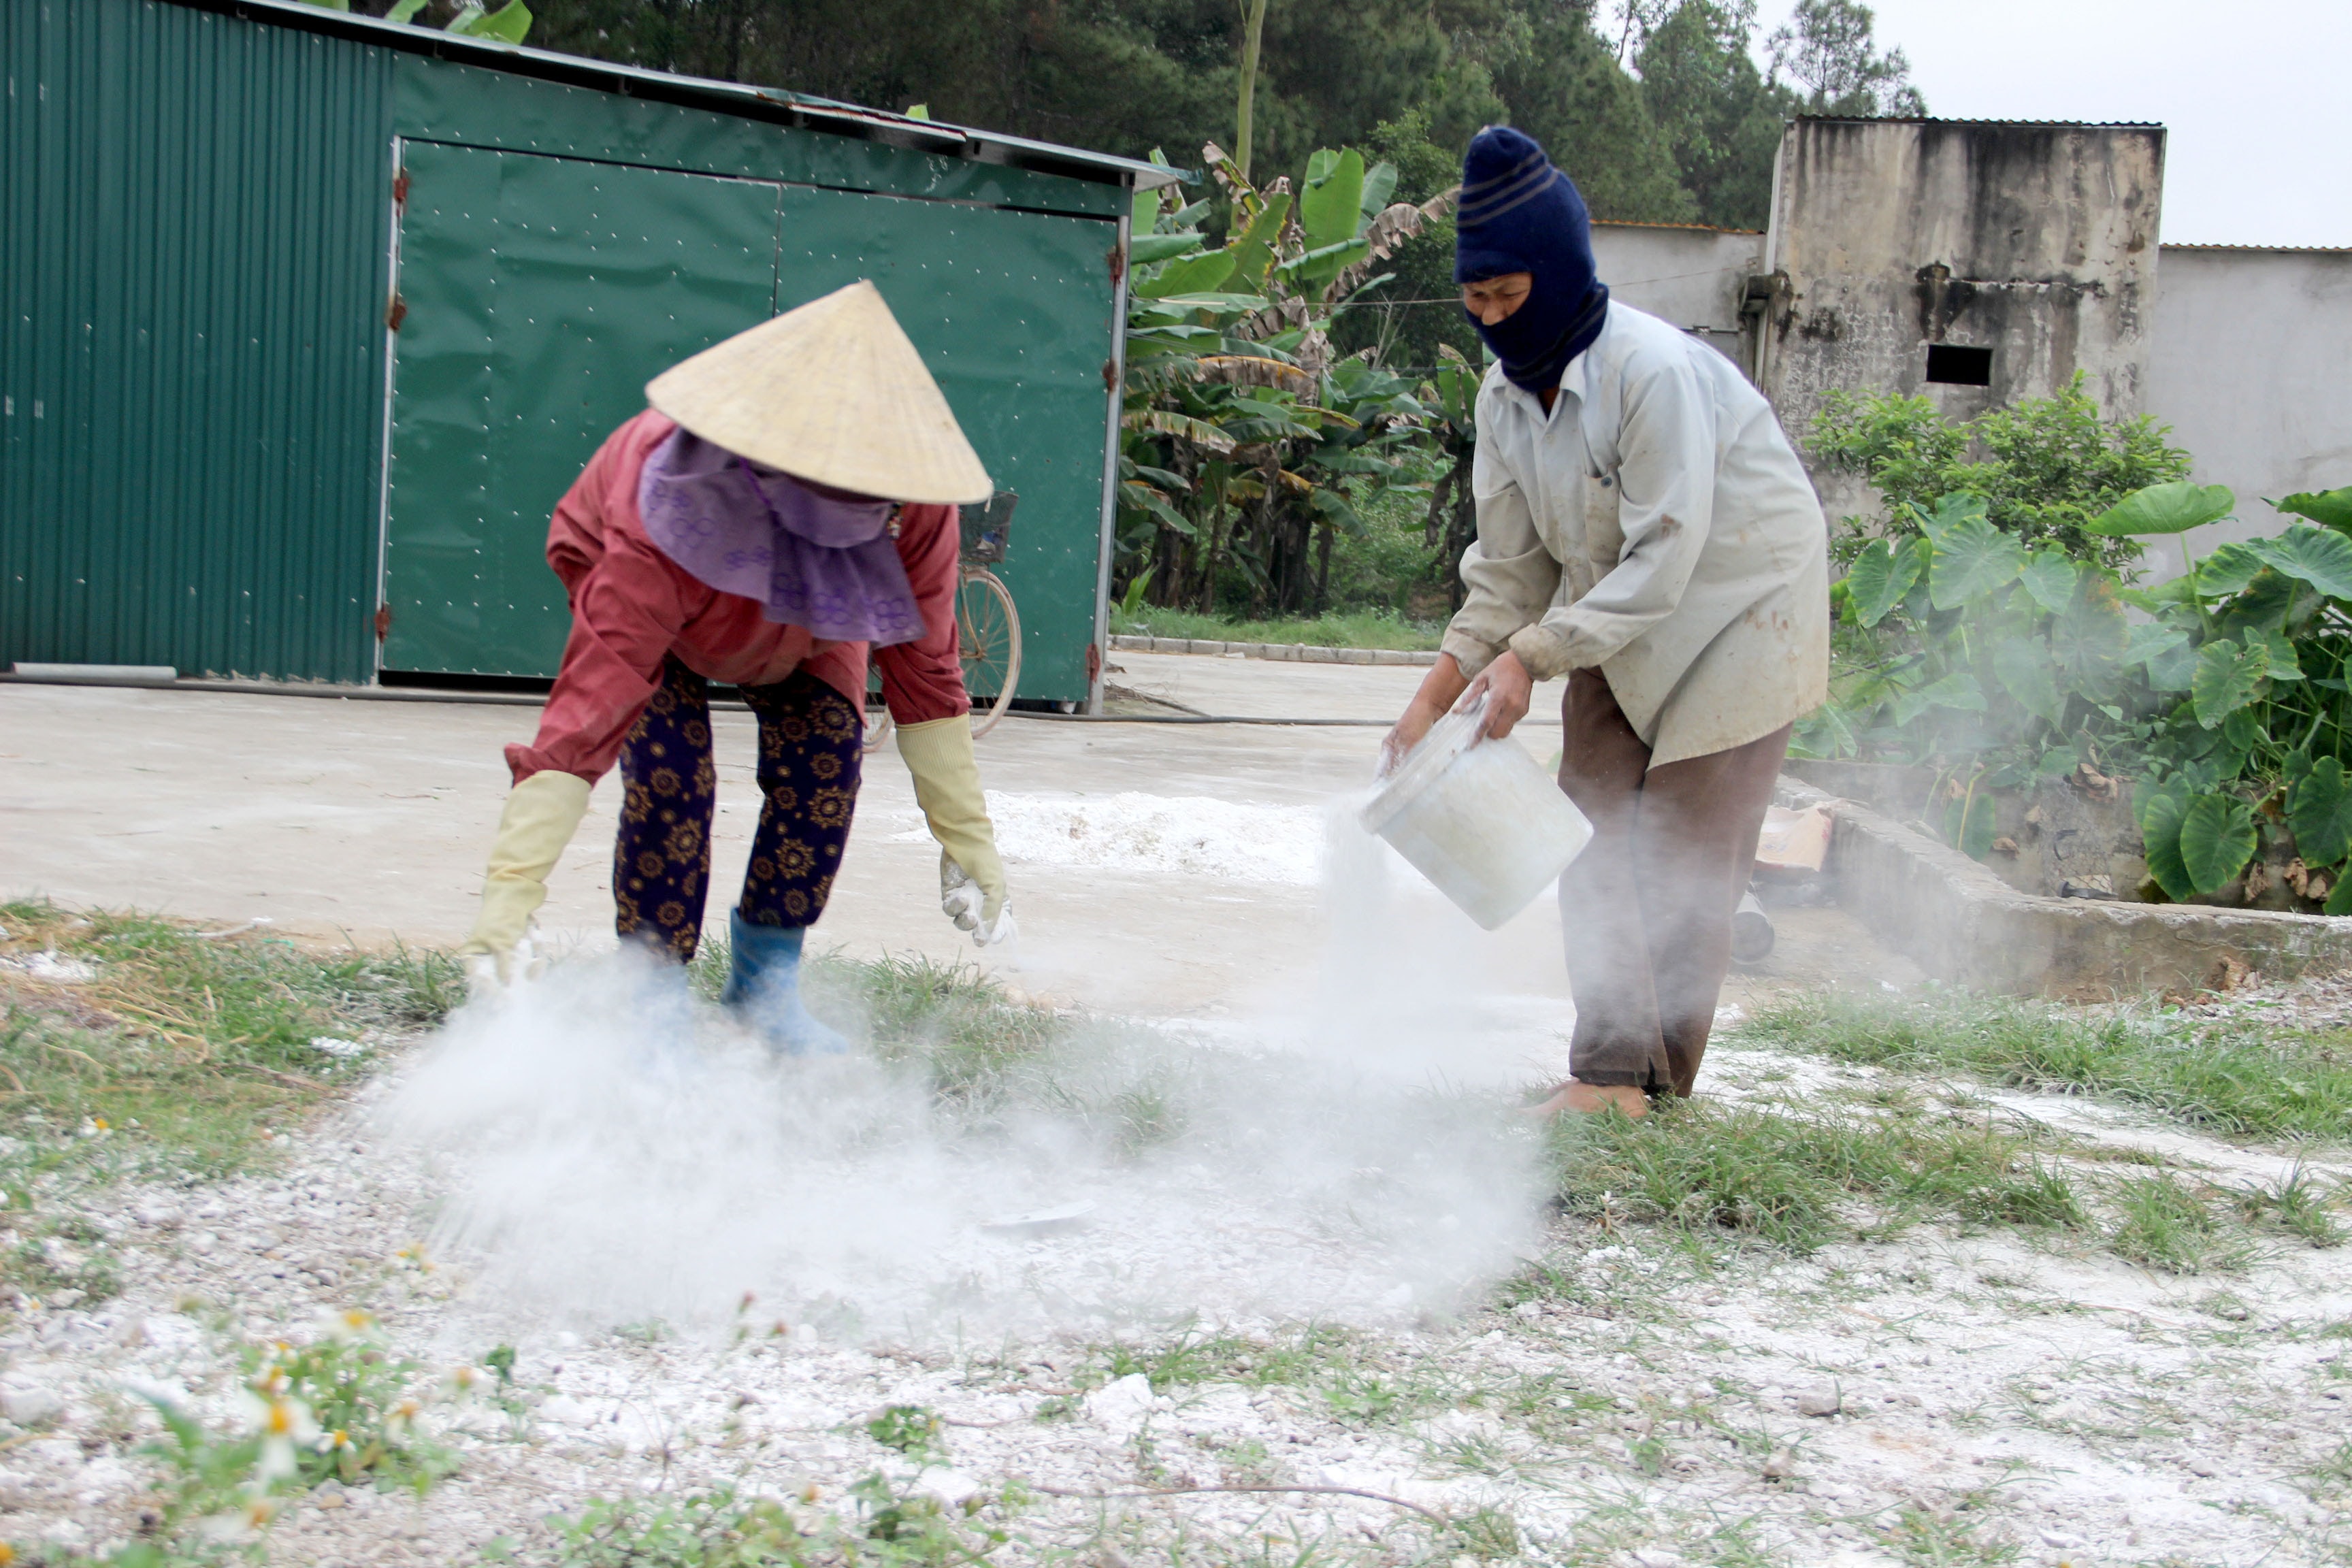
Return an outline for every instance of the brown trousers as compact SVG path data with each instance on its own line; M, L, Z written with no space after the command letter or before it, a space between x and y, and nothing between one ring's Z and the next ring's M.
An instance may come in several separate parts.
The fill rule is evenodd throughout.
M1576 1010L1570 1064L1574 1079L1598 1086L1633 1085L1687 1097L1693 1090L1730 959L1730 920L1751 872L1755 846L1791 731L1788 726L1738 748L1650 767L1651 752L1626 720L1601 673L1587 668L1571 673L1564 703L1560 786L1594 826L1594 840L1561 877L1559 890L1567 963Z

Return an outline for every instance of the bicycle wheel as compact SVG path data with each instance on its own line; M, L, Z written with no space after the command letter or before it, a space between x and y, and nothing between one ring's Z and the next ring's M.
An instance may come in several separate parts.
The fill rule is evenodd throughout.
M887 709L882 704L879 671L868 658L866 696L864 712L865 724L863 750L867 755L879 751L891 734L893 722Z
M959 647L965 687L973 702L971 717L974 737L987 734L1008 709L1017 685L1021 664L1022 640L1020 624L1012 595L1003 583L984 569L972 570L960 580L957 596Z

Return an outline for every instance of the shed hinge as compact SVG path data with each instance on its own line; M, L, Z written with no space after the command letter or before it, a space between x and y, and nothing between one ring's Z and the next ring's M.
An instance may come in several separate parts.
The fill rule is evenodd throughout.
M385 318L388 330L395 333L400 331L408 310L404 299L396 290L391 298Z
M380 643L386 640L393 622L394 610L388 602L381 605L373 616L373 626L375 637Z
M1117 243L1107 252L1107 263L1110 282L1115 289L1119 285L1125 275L1127 264L1127 247L1124 243Z
M396 211L404 211L405 201L410 188L410 174L404 165L397 171L393 186L393 195Z
M1101 366L1101 374L1107 392L1116 393L1119 390L1118 367L1113 360L1106 359Z

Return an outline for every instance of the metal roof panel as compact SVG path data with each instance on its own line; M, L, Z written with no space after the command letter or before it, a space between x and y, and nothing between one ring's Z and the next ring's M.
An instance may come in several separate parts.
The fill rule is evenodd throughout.
M170 0L173 4L400 50L646 98L668 100L898 146L909 151L1013 166L1045 174L1141 190L1176 184L1187 172L1146 162L881 110L781 89L662 72L331 10L298 0Z
M1951 119L1930 116L1874 116L1800 114L1792 118L1799 123L1881 123L2046 129L2109 129L2165 130L2163 122L2143 121L2091 121L2046 120Z
M2352 256L2352 247L2295 246L2281 246L2238 243L2196 243L2163 242L2159 247L2160 251L2179 250L2235 252L2260 252L2344 256Z

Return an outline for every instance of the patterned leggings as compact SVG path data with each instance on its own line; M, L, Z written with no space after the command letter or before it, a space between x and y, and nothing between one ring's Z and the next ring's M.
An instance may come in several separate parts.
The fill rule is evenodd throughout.
M666 662L661 684L625 743L619 762L625 790L613 872L617 932L687 963L697 951L709 886L716 782L706 680L673 658ZM764 801L739 910L749 924L806 928L823 913L850 830L860 778L862 725L859 712L830 687L802 670L776 684L741 689L760 724L758 775Z

